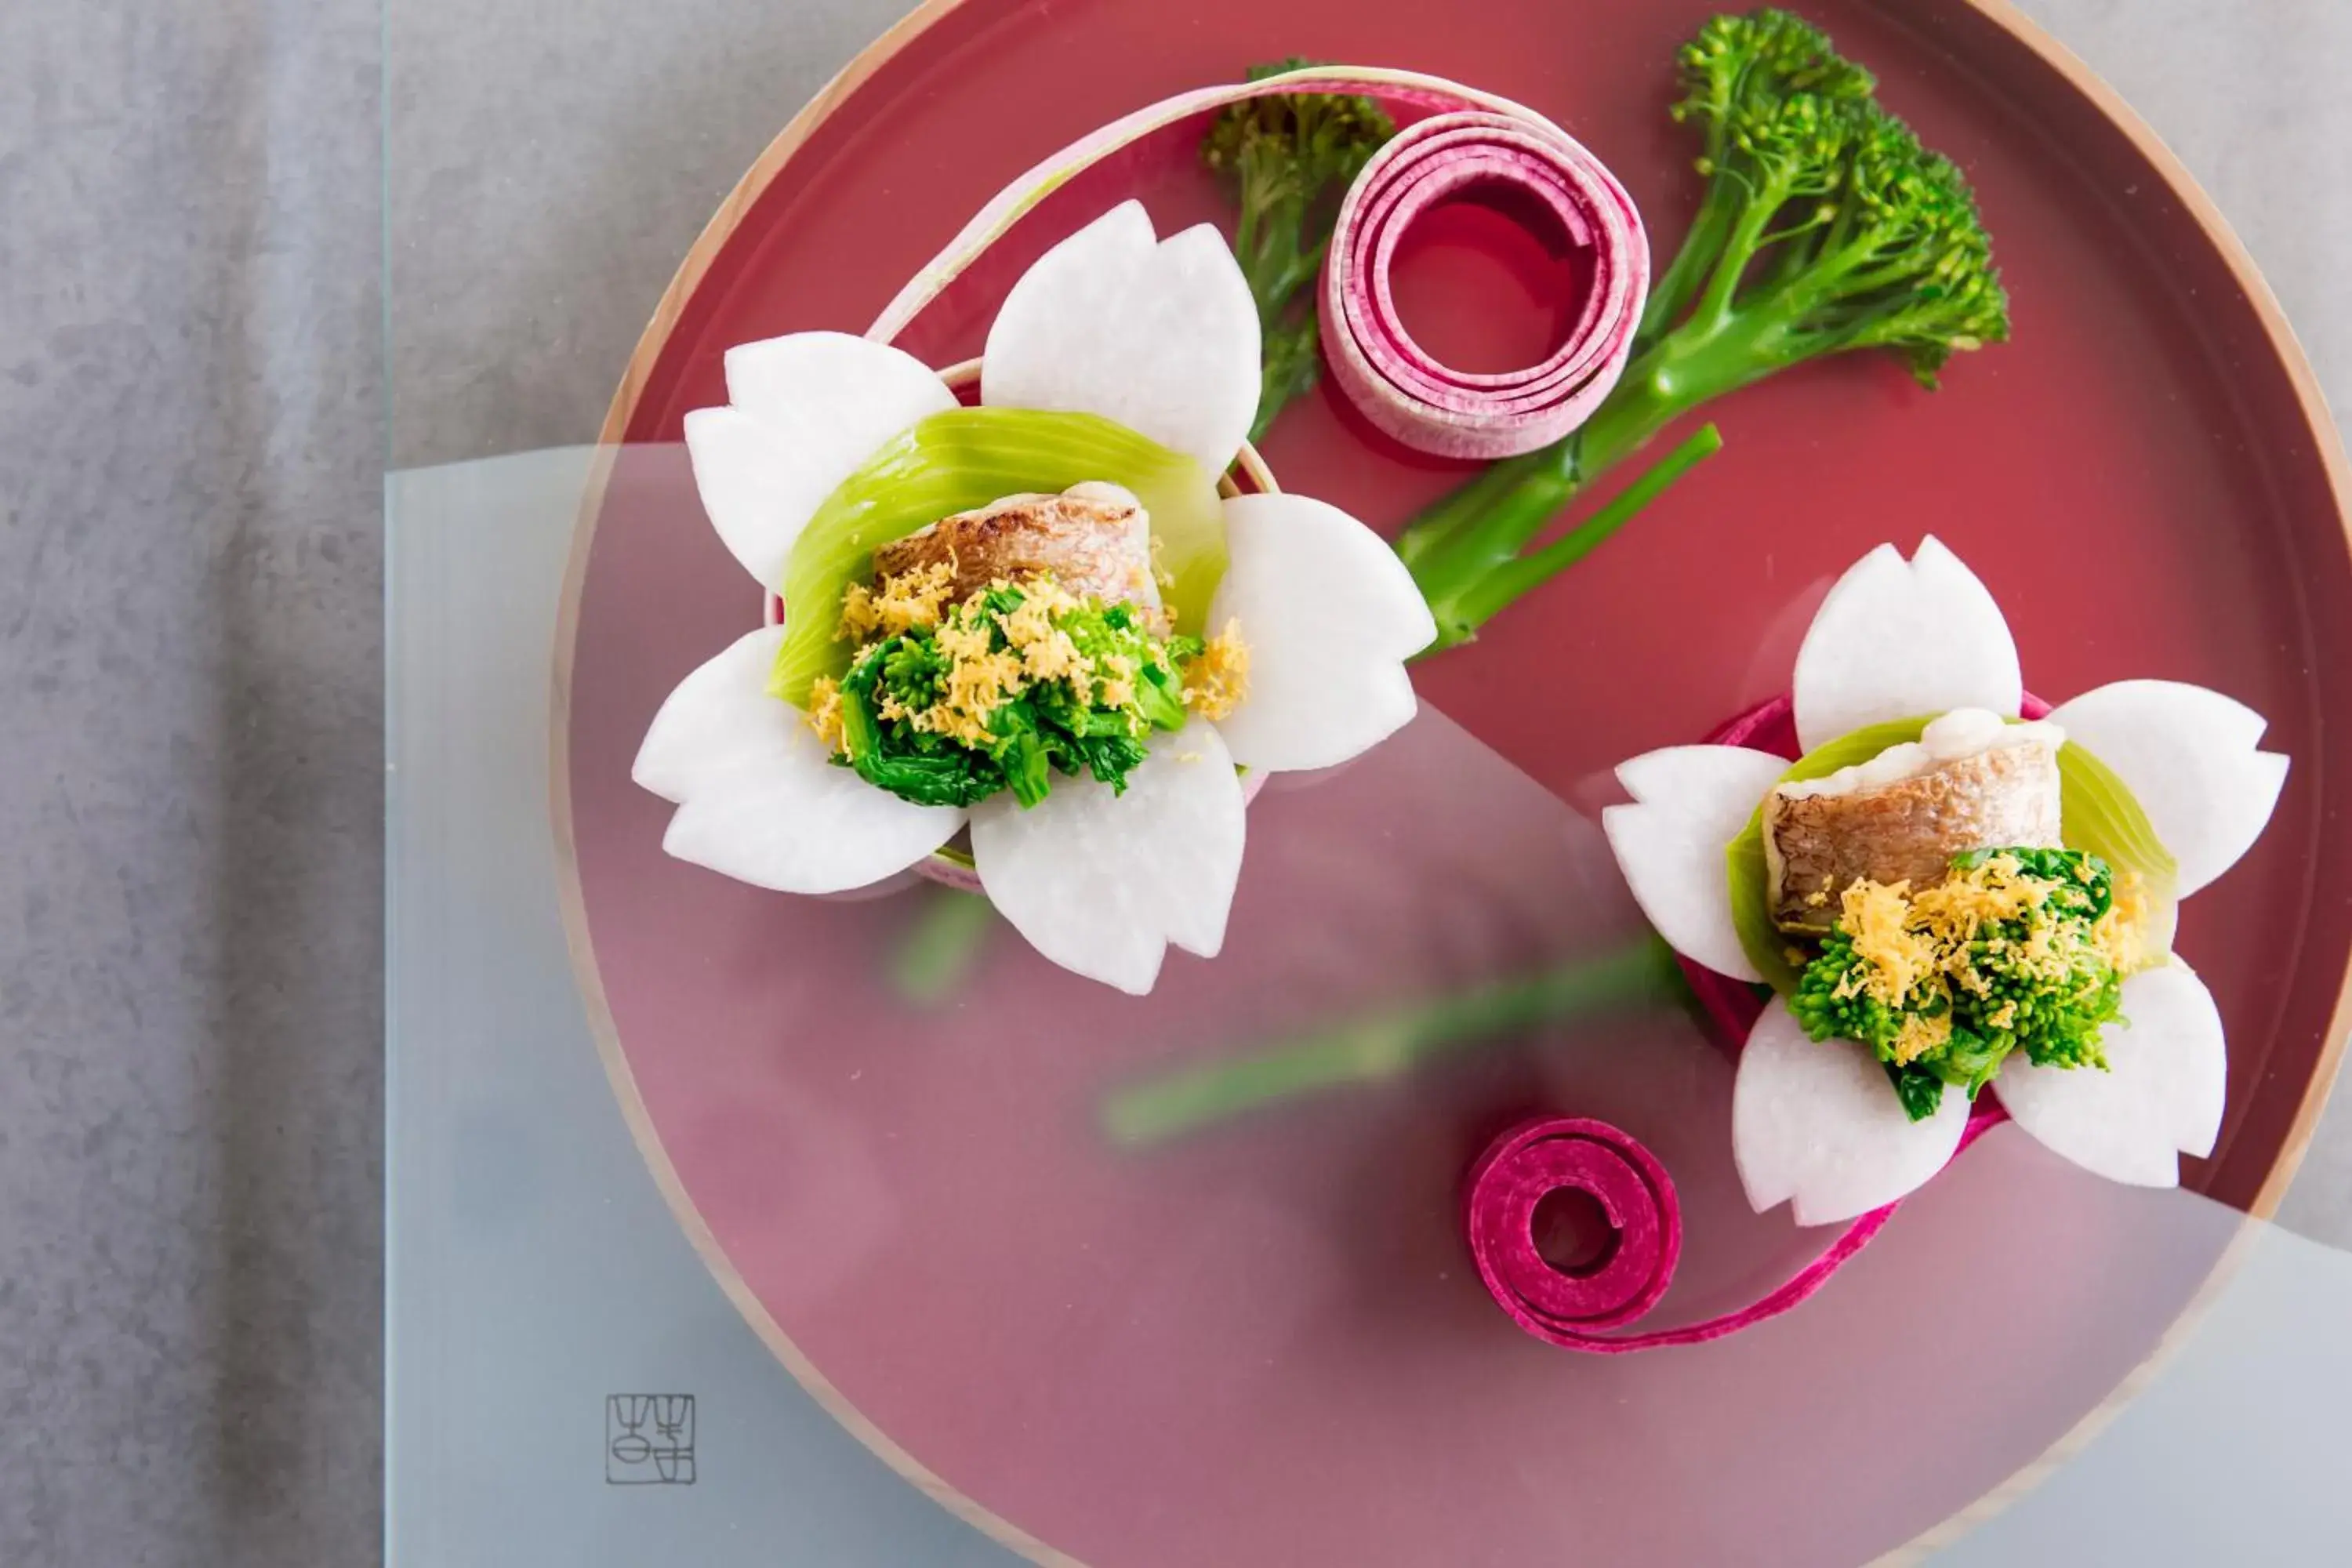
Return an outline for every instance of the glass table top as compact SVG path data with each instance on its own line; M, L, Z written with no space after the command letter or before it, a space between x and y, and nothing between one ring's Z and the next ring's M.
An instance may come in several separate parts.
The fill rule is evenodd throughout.
M1067 1390L1017 1410L964 1338L906 1347L906 1389L876 1393L891 1363L786 1365L709 1266L710 1241L683 1230L614 1092L565 939L563 866L549 818L551 658L583 498L626 475L652 473L659 505L681 496L675 447L591 446L646 316L703 217L824 74L890 23L892 7L810 6L787 18L712 0L662 10L600 4L549 16L386 0L392 445L387 486L388 939L387 1526L392 1563L942 1563L1124 1560L1026 1531L963 1489L970 1463L927 1488L943 1444L1052 1454L1014 1428L1092 1419ZM1822 1540L1880 1540L1955 1563L2308 1559L2317 1544L2352 1542L2352 1510L2332 1483L2352 1365L2336 1325L2352 1304L2352 1257L2189 1192L2125 1194L2052 1164L2015 1133L1995 1135L1947 1179L1967 1189L1919 1208L1781 1350L1622 1374L1622 1441L1660 1457L1633 1507L1721 1511L1650 1560L1698 1562L1692 1541L1781 1542L1803 1562ZM2038 1245L2074 1245L2167 1303L2146 1322L2082 1320L2080 1359L2101 1391L2028 1413L1998 1393L2004 1377L2051 1376L2053 1342L1998 1328L1892 1380L1859 1387L1832 1331L1943 1302L2043 1300L2037 1247L1969 1248L1977 1215L2032 1210ZM1772 1478L1675 1474L1711 1409L1798 1446L1849 1443L1863 1430L1984 1479L1856 1499L1824 1475L1792 1491ZM1702 1109L1721 1100L1723 1070L1675 1007L1624 1026L1658 1053L1659 1074L1617 1077L1624 1034L1551 1040L1541 1071L1554 1090ZM1170 1156L1150 1180L1213 1191L1232 1223L1283 1234L1316 1210L1246 1201L1248 1180L1276 1180L1279 1125ZM923 966L935 931L918 890L872 909L841 906L865 985L921 989L959 983ZM1432 1402L1460 1426L1404 1510L1439 1517L1495 1482L1471 1404ZM1590 810L1496 764L1488 854L1512 860L1514 811L1544 833L1591 834ZM1192 1455L1106 1469L1103 1516L1186 1509ZM1807 1254L1759 1231L1748 1248L1694 1261L1686 1310ZM1480 741L1438 711L1409 734L1404 762L1457 776L1487 765ZM1639 935L1612 889L1574 915L1538 911L1573 956ZM840 1258L807 1255L812 1346L872 1303L830 1276ZM956 1213L881 1211L873 1223L898 1246L954 1257ZM1225 1319L1233 1350L1298 1365L1308 1331ZM1320 1129L1345 1150L1349 1115L1378 1120L1413 1085L1381 1079ZM1322 1495L1273 1484L1257 1499L1256 1555L1279 1559L1284 1498ZM1314 802L1281 799L1298 862L1341 852L1313 835ZM1146 1275L1113 1277L1107 1317L1150 1321ZM943 1414L975 1389L995 1390L980 1432L950 1441ZM816 1142L882 1135L845 1110L789 1130ZM1157 1284L1230 1311L1251 1298L1188 1283L1175 1258ZM1561 1515L1548 1543L1570 1561L1601 1525ZM844 1054L845 1073L886 1076L879 1037ZM1507 1407L1521 1364L1497 1356L1490 1410ZM1235 1006L1231 1033L1280 1016L1256 1002ZM1109 1373L1104 1399L1165 1395ZM1510 883L1510 897L1559 898L1538 876ZM1380 773L1352 786L1385 807ZM1545 1484L1533 1458L1511 1484Z
M554 632L550 577L559 572L593 450L563 447L410 470L391 480L391 868L388 1515L393 1563L631 1563L647 1557L710 1563L1007 1563L1020 1559L927 1497L858 1443L776 1363L705 1269L657 1193L620 1116L580 1007L557 912L552 844L544 828L545 651ZM2132 1218L2135 1230L2189 1260L2229 1257L2226 1271L2162 1365L2041 1483L1937 1556L1954 1564L2294 1559L2309 1542L2344 1540L2352 1514L2333 1478L2352 1400L2352 1349L2338 1330L2352 1304L2352 1256L2178 1192Z

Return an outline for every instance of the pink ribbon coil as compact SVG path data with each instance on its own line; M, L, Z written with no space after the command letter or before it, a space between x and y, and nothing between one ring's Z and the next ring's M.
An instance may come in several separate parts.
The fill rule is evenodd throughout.
M1549 445L1580 425L1616 384L1627 362L1648 288L1648 244L1638 211L1616 178L1583 146L1540 116L1479 110L1435 115L1408 127L1376 153L1349 191L1338 218L1320 295L1321 332L1335 382L1376 428L1408 446L1444 456L1489 460ZM1579 314L1558 348L1538 364L1498 374L1471 374L1440 363L1416 342L1397 314L1390 275L1401 239L1415 222L1444 202L1476 199L1510 206L1509 197L1548 213L1569 246L1591 254L1591 268Z
M1633 1322L1657 1303L1673 1278L1681 1239L1679 1209L1671 1180L1660 1162L1634 1139L1607 1123L1588 1119L1540 1118L1522 1123L1493 1142L1472 1169L1466 1193L1466 1230L1480 1278L1507 1313L1528 1332L1558 1344L1586 1347L1591 1334ZM1556 1268L1540 1255L1534 1235L1538 1205L1562 1189L1584 1193L1597 1204L1610 1227L1612 1238L1591 1267L1569 1272Z

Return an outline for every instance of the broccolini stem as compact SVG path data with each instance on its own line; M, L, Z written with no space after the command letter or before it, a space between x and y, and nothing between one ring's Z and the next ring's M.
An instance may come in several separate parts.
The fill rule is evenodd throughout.
M1586 1016L1672 994L1681 980L1671 952L1654 937L1599 958L1574 961L1549 971L1350 1020L1268 1049L1187 1068L1117 1090L1102 1102L1102 1125L1114 1142L1130 1147L1151 1145L1318 1090L1386 1081L1449 1052L1549 1024Z
M1461 622L1454 614L1465 595L1487 575L1507 567L1579 489L1582 481L1572 444L1543 450L1547 461L1523 472L1480 512L1459 522L1434 549L1407 563L1439 624L1438 648L1452 647L1475 636L1476 622Z
M1682 246L1664 272L1654 279L1635 338L1633 353L1637 358L1679 321L1708 276L1710 259L1717 253L1738 209L1737 188L1726 182L1712 182Z
M1704 335L1719 329L1733 311L1735 296L1761 245L1768 226L1785 201L1786 192L1775 188L1743 207L1722 245L1722 248L1708 274L1706 285L1689 318L1688 329Z
M1717 426L1711 422L1700 427L1573 531L1535 552L1518 556L1477 578L1450 605L1451 614L1439 614L1441 645L1450 624L1472 631L1528 592L1586 556L1699 463L1721 449L1724 441Z
M1552 448L1496 461L1426 509L1397 538L1394 548L1408 566L1417 570L1420 563L1447 544L1465 525L1481 517L1514 487L1552 458Z
M1635 362L1591 421L1552 447L1499 464L1430 509L1399 535L1397 547L1440 624L1434 651L1470 640L1486 616L1466 610L1481 584L1492 574L1515 572L1524 550L1571 499L1690 407L1716 391L1713 376L1685 374L1680 364L1685 340L1679 335ZM1504 597L1505 604L1526 589L1522 585ZM1630 512L1612 521L1611 530L1625 521ZM1584 547L1587 551L1604 535L1593 535Z
M1328 237L1292 251L1279 270L1271 274L1260 304L1263 325L1276 326L1301 289L1313 281L1320 272L1328 244ZM1313 313L1310 301L1307 313Z
M1265 242L1259 233L1259 204L1244 198L1239 205L1234 249L1237 258L1247 259L1254 264L1261 261ZM1266 313L1265 300L1254 280L1250 285L1254 301L1257 306L1262 323Z
M1685 323L1637 357L1591 419L1558 444L1495 468L1437 502L1400 533L1395 545L1431 605L1440 627L1433 651L1471 640L1486 617L1535 584L1521 574L1522 552L1570 500L1692 408L1761 378L1819 348L1793 333L1781 312L1736 309L1710 331ZM1706 450L1671 454L1659 466L1672 469L1654 489L1643 481L1632 488L1642 505L1721 444L1718 437L1695 437ZM1633 515L1629 512L1595 535L1578 530L1587 542L1581 551L1562 551L1559 558L1578 558ZM1481 588L1488 577L1500 574L1496 589Z

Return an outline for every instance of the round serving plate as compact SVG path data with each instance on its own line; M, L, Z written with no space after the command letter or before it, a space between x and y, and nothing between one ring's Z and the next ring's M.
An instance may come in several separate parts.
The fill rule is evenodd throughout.
M678 436L684 412L719 400L726 347L794 329L860 330L992 193L1048 152L1140 104L1289 54L1452 76L1547 112L1612 164L1669 251L1697 194L1687 138L1667 121L1675 48L1716 6L1687 0L1499 0L1449 14L1339 0L959 0L925 6L861 57L777 138L690 253L626 373L567 580L557 660L555 810L582 988L625 1111L657 1180L715 1274L781 1361L862 1440L945 1503L1033 1558L1124 1568L1208 1563L1842 1562L1935 1539L2109 1408L2212 1278L2239 1215L2272 1210L2311 1131L2345 1032L2352 819L2322 809L2352 754L2352 586L2343 453L2277 307L2217 215L2144 125L2022 16L1992 0L1841 0L1799 6L1881 77L1883 98L1975 180L2014 304L2015 342L1957 362L1933 395L1875 355L1804 368L1717 405L1727 447L1612 543L1459 648L1414 667L1423 717L1333 774L1278 779L1250 809L1251 850L1222 957L1172 957L1151 997L1130 999L1053 970L1002 932L943 1002L894 990L891 967L935 889L847 901L774 897L664 858L665 805L628 782L632 754L666 692L761 613L698 506ZM1699 1318L1759 1294L1826 1244L1744 1204L1728 1153L1730 1064L1673 1001L1618 1008L1134 1149L1106 1134L1103 1105L1123 1084L1444 992L1624 951L1642 928L1592 823L1622 757L1686 739L1785 686L1798 637L1836 574L1875 543L1933 532L1976 567L2011 617L2032 689L2054 699L2132 675L2200 681L2259 708L2294 769L2267 836L2184 912L2179 943L2213 989L2231 1033L2229 1113L2212 1158L2183 1165L2194 1198L2109 1186L2000 1130L1929 1185L1832 1287L1789 1316L1696 1348L1609 1358L1568 1354L1521 1337L1484 1296L1456 1230L1459 1177L1486 1138L1534 1110L1606 1118L1647 1142L1675 1173L1687 1226L1681 1275L1647 1327ZM1005 237L1006 258L937 300L898 340L936 365L969 358L1017 264L1119 197L1141 196L1161 228L1228 215L1189 152L1200 125L1178 125L1053 196ZM1400 306L1433 348L1498 363L1541 343L1538 273L1468 227L1401 263ZM1327 390L1287 411L1263 447L1280 481L1390 529L1465 471L1383 444Z

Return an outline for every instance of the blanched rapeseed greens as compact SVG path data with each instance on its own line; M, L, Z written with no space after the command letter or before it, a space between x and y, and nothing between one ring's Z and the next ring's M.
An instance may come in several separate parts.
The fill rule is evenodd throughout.
M1849 1038L1865 1044L1885 1066L1914 1121L1934 1114L1948 1084L1973 1097L2015 1050L2040 1066L2105 1068L2100 1032L2118 1016L2122 977L2149 962L2139 939L2137 879L2127 876L2120 889L2108 865L2094 855L2073 849L1999 848L1957 856L1948 879L1926 889L1861 880L1843 890L1838 924L1803 971L1790 1006L1814 1039Z
M1161 634L1156 614L1138 605L1073 595L1048 575L998 580L951 605L952 567L944 563L850 591L845 599L840 635L858 647L846 676L816 683L809 720L839 761L877 786L918 804L969 806L1009 788L1025 807L1048 795L1054 776L1087 774L1118 791L1147 756L1151 734L1181 729L1192 712L1219 717L1245 689L1247 658L1236 626L1212 640Z

